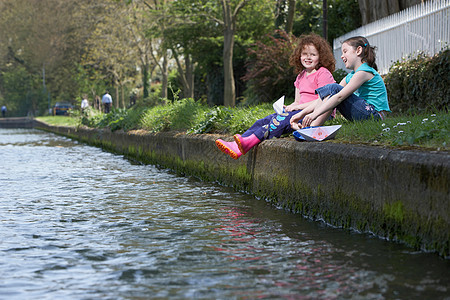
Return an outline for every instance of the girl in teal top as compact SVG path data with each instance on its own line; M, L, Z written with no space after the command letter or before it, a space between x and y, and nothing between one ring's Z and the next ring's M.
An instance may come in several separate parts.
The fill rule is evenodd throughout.
M290 122L293 128L297 128L301 120L301 127L307 127L321 115L330 115L335 107L346 119L351 120L384 119L385 113L390 111L388 101L387 91L384 83L381 77L377 71L377 67L375 61L375 47L371 46L366 38L360 36L350 38L344 41L342 45L342 58L346 68L353 70L338 84L329 84L315 90L320 99L314 107L310 106L292 117ZM320 118L324 120L327 118Z

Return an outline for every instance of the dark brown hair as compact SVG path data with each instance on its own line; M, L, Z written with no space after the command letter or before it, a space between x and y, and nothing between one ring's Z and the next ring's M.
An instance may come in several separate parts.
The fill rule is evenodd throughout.
M357 47L362 47L361 61L367 63L368 65L376 70L378 70L376 63L375 64L376 57L375 53L376 47L370 45L368 40L364 37L360 36L356 36L347 39L341 43L346 43L353 47L355 49L359 48Z
M312 45L316 48L319 53L319 63L316 68L317 69L323 67L327 69L332 73L334 72L335 68L336 61L333 54L331 47L326 40L317 34L312 33L307 35L303 35L298 38L298 43L294 51L290 57L289 61L290 65L295 67L294 68L297 75L299 73L305 69L301 62L301 53L305 46Z

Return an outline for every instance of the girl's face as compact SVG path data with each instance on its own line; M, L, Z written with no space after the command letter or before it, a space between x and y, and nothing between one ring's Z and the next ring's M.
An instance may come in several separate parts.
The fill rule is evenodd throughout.
M319 63L319 53L315 47L315 46L311 44L312 45L305 45L302 50L300 59L303 66L308 72L315 70Z
M342 49L342 53L341 57L347 69L354 69L356 65L361 63L361 59L359 56L361 53L360 47L356 48L356 49L352 46L347 43L343 43L341 49Z

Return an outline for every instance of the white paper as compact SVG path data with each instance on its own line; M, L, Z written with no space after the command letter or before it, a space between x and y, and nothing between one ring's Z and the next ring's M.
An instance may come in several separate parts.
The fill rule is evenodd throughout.
M343 125L335 125L331 126L322 126L306 128L297 130L297 131L301 136L305 138L306 141L322 141L334 138L341 127Z
M278 99L274 104L273 102L273 107L276 113L278 114L282 114L284 111L284 102L285 96L283 95L282 97Z

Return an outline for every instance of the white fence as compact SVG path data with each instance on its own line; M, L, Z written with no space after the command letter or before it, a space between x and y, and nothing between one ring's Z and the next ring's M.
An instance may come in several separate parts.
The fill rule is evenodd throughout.
M344 40L353 36L364 36L369 40L370 44L377 47L377 57L376 61L380 74L386 74L393 63L403 58L412 57L419 52L423 52L429 55L433 55L445 48L450 46L450 0L431 0L404 10L400 12L366 25L337 38L333 42L333 49L337 64L337 69L346 69L341 58L341 44Z

